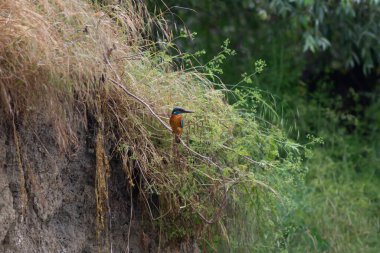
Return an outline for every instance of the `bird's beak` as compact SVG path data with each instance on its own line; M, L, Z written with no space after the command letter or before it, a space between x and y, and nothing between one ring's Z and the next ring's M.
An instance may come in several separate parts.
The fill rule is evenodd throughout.
M193 111L185 110L183 110L183 113L193 113Z

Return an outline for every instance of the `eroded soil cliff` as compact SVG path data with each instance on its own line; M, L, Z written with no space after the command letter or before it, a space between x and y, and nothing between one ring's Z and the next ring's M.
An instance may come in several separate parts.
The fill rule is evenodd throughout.
M5 118L1 116L0 141L0 252L97 252L99 248L108 251L111 239L113 252L157 252L157 233L152 229L150 220L148 215L141 212L139 207L142 203L137 194L130 195L128 182L117 159L111 159L111 175L109 185L109 189L111 216L111 237L96 239L96 217L95 170L94 137L92 133L84 128L77 129L76 140L77 145L72 146L69 153L60 150L54 138L55 134L51 124L41 121L32 127L23 122L16 122L16 131L5 122ZM188 243L183 243L173 247L168 247L162 252L192 252L197 250L195 245Z

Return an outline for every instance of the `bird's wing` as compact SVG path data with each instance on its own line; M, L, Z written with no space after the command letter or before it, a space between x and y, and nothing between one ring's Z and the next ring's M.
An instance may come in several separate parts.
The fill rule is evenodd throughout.
M181 119L181 128L184 128L184 121L185 120Z

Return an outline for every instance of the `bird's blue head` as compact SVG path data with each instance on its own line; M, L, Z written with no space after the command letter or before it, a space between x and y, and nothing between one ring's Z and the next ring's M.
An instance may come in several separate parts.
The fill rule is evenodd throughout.
M193 113L192 111L186 110L182 108L178 107L174 107L172 111L172 115L178 115L184 113Z

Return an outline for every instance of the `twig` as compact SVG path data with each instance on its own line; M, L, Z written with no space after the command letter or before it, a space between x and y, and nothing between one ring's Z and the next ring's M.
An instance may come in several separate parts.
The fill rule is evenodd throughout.
M112 49L109 54L105 54L105 61L107 64L111 69L112 70L119 81L119 82L110 78L109 80L113 83L120 88L130 96L141 103L146 106L153 116L158 119L161 124L170 132L172 132L172 130L154 111L149 104L145 102L145 101L134 94L128 90L125 86L120 83L122 80L119 75L112 66L109 60L110 54L112 53ZM217 167L218 169L222 170L222 168L214 162L213 163L212 159L206 156L202 155L195 151L185 144L185 143L180 137L180 140L184 147L194 154L211 164Z
M211 158L203 155L197 152L192 149L179 137L180 140L183 146L188 150L194 154L198 156L204 160L208 162L208 163L213 165L219 169L221 170L224 169L213 161L212 160Z
M253 182L265 188L266 188L272 192L275 196L281 200L282 203L282 200L280 196L276 190L275 190L271 187L263 182L259 180L254 179L254 181Z
M158 116L150 106L149 104L148 104L143 100L137 96L135 95L125 88L125 86L124 86L118 82L112 79L109 80L120 88L126 93L133 98L141 103L146 106L153 116L157 118L160 122L168 131L172 132L172 129Z
M207 219L203 214L201 214L198 210L197 213L202 220L206 223L208 224L212 224L216 222L220 217L227 204L227 197L228 189L225 188L225 190L223 200L218 210L211 219Z
M247 156L238 154L235 150L229 147L224 145L219 145L222 147L228 150L232 151L236 153L245 159L254 164L256 164L263 167L268 166L272 166L272 165L256 161L251 158Z
M145 101L134 94L132 93L121 84L115 80L111 79L110 80L110 81L120 88L126 93L133 98L141 103L146 106L153 116L158 119L161 124L170 132L172 133L172 129L161 119L159 115L156 114L149 104L145 102ZM183 146L192 153L199 157L205 161L221 170L223 169L222 167L217 164L209 157L203 155L197 152L192 149L180 138L180 140Z

